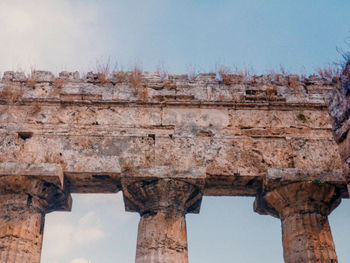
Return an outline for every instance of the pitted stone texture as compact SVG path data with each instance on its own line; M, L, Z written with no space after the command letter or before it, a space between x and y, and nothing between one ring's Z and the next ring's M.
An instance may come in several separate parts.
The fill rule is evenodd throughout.
M321 262L334 263L338 262L333 240L327 217L314 213L312 214L296 214L287 218L282 221L282 232L283 238L282 238L284 249L284 258L286 263L293 263L298 262L302 263L311 262Z
M347 134L350 127L350 123L349 119L350 115L350 96L347 92L343 86L339 88L334 90L333 95L330 99L329 104L329 113L332 119L333 131L334 136L337 143L342 142L345 138Z
M310 169L287 168L283 168L279 169L275 168L268 169L264 179L263 190L266 192L271 191L282 186L297 182L312 182L317 185L318 184L323 185L330 184L336 187L337 194L341 196L341 193L344 189L345 179L342 173L342 169L332 170Z
M37 71L33 71L31 75L31 79L34 81L41 82L52 82L56 79L55 78L54 74L48 71L44 71L36 70Z
M0 163L0 177L6 176L10 176L23 175L22 179L25 180L25 177L29 178L34 178L42 180L48 183L51 183L60 187L64 187L64 175L62 169L58 164L48 163L41 163L35 164L27 163L9 162L4 163ZM8 180L22 180L17 177L7 177ZM12 188L11 183L14 183L9 181L10 185L8 187ZM28 189L29 193L32 189ZM28 186L20 186L23 187L30 187Z
M40 210L40 208L31 207L29 203L29 196L25 194L17 194L15 195L0 195L0 262L13 263L21 262L26 263L33 263L40 262L43 233L44 223L44 215Z
M341 159L345 164L350 157L350 133L348 132L344 140L338 144L339 151Z
M3 76L3 81L8 81L23 82L27 80L27 78L24 72L20 72L6 71Z
M342 73L341 78L341 86L334 91L333 95L330 100L329 105L329 112L332 119L333 129L333 133L335 140L338 144L341 158L344 164L343 167L344 175L349 183L350 179L350 162L348 162L350 155L350 137L349 133L350 127L350 59L346 65ZM349 190L350 189L350 185L348 185Z
M209 174L222 182L227 178L225 190L213 192L214 187L210 186L210 194L237 194L255 195L257 187L252 183L243 188L251 179L262 177L269 167L285 168L292 167L304 169L311 168L336 169L341 167L338 150L331 134L328 113L324 110L304 110L302 114L297 110L240 109L210 108L196 109L184 106L171 108L125 106L85 105L39 105L28 105L0 106L0 122L2 126L0 130L0 162L17 162L34 163L53 162L62 165L70 174L79 173L121 173L121 176L127 175L126 169L150 168L157 166L175 166L189 169L195 167L206 167ZM242 184L236 192L231 182L241 178ZM24 139L17 135L24 131L33 133L32 137ZM90 191L86 188L71 186L74 191Z
M342 73L342 85L343 87L347 92L348 95L350 91L350 59L346 64L344 69Z
M122 182L124 199L127 211L136 211L140 213L141 217L138 230L138 236L136 258L135 263L161 263L168 262L173 263L177 262L184 263L188 263L187 240L185 214L193 212L198 213L203 191L199 187L185 181L176 179L136 179L134 178L130 180L124 178Z
M70 210L71 206L71 200L69 194L56 185L45 181L27 176L8 175L0 177L0 262L15 263L19 262L28 263L40 263L45 214L57 210Z
M272 215L278 215L282 223L282 236L284 252L284 259L286 263L305 262L338 262L327 216L340 202L340 200L335 191L335 187L328 184L322 184L310 182L300 182L278 187L267 193L264 197L268 205L274 209Z
M254 103L285 103L324 104L337 83L323 80L316 76L311 76L304 81L300 81L296 75L274 75L254 76L250 79L244 79L242 75L225 75L222 80L217 79L215 73L200 74L189 79L187 75L168 75L168 79L160 73L124 72L115 72L111 79L106 74L89 72L84 79L80 80L77 72L62 72L55 84L56 77L50 72L44 71L33 71L28 80L22 72L6 72L3 77L3 82L12 82L12 85L23 84L24 98L28 98L28 92L42 88L42 83L53 87L44 95L48 99L59 99L63 101L89 101L91 96L78 97L73 92L57 97L64 81L64 86L71 82L83 84L90 83L104 95L100 97L94 97L95 101L104 101L153 102L178 102L183 103L202 102L231 104L241 103L245 104Z
M177 214L168 214L160 211L155 214L146 214L141 217L138 228L138 234L136 258L136 263L161 263L165 262L170 263L188 263L188 258L187 243L186 224L185 217Z
M34 178L30 176L14 175L10 175L6 176L0 176L0 195L10 195L23 194L28 195L29 201L30 206L38 210L38 212L47 213L58 210L66 211L71 209L71 198L67 190L63 188L60 184L58 185L54 183L46 181L43 179Z
M161 179L157 178L151 179L141 179L143 180L132 178L133 179L125 178L122 182L124 199L127 211L139 212L140 215L149 214L154 214L160 211L167 214L176 213L174 214L184 215L187 213L198 213L202 198L202 191L198 186L181 180L173 179Z
M268 168L316 168L333 170L341 167L339 155L331 131L330 119L324 101L335 87L335 83L324 81L314 76L305 81L300 81L294 76L256 76L248 80L238 75L229 77L225 82L215 78L215 74L202 74L190 79L186 76L171 75L167 78L157 73L138 74L135 79L128 73L117 72L118 81L101 81L93 74L94 81L78 80L70 73L65 73L53 82L45 82L30 80L24 83L1 81L0 87L0 162L55 163L62 166L72 189L75 193L90 192L115 192L119 185L118 179L129 175L130 170L145 169L161 166L171 166L189 169L205 166L208 178L204 191L206 195L248 195L255 196L261 185L262 178ZM112 180L104 185L102 180L96 181L95 175L105 175ZM31 137L20 136L22 132L32 133Z
M71 81L78 81L80 79L80 75L78 71L72 72L64 71L59 73L59 78L64 80Z

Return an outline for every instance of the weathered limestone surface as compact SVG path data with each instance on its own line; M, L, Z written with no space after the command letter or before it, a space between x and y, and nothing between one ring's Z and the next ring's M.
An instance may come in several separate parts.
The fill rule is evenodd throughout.
M255 210L260 213L273 215L281 219L282 231L282 237L284 252L284 259L286 263L303 262L338 262L327 216L337 207L340 202L340 191L336 189L341 185L343 181L341 173L333 174L322 174L322 171L309 171L309 173L295 169L270 169L265 178L263 194L255 201ZM332 180L327 180L328 176ZM296 180L299 176L299 182ZM303 177L308 174L307 178Z
M350 192L350 137L349 133L350 127L350 60L346 66L342 74L341 79L340 87L334 91L333 95L330 100L329 107L329 112L332 118L333 130L334 137L336 142L338 143L341 160L343 163L343 170L348 184L349 194Z
M205 195L254 195L261 186L262 178L268 168L300 168L339 169L341 164L331 131L331 125L325 101L337 84L312 76L302 81L295 76L258 76L246 81L240 75L228 75L219 81L214 74L201 74L190 80L187 75L169 75L168 79L154 73L115 73L113 78L104 80L97 74L88 74L85 79L79 79L79 74L64 72L56 79L49 73L39 71L27 79L21 73L7 72L0 83L0 162L49 163L61 164L72 192L117 192L120 188L120 179L130 171L160 166L171 166L186 169L205 167L208 176L203 190Z
M135 263L157 263L165 262L174 263L188 263L188 252L186 228L186 223L184 215L172 214L168 214L161 212L159 212L153 215L148 214L141 216L138 228L138 234L136 256Z
M52 211L63 210L70 210L71 204L71 200L69 194L64 190L62 178L63 174L61 168L51 164L33 165L16 164L12 163L7 165L0 164L0 262L13 263L23 262L24 263L40 263L45 214Z
M123 178L122 180L124 199L127 211L135 211L140 213L141 217L139 224L136 257L135 263L159 263L163 262L176 263L184 263L188 262L188 254L185 213L198 213L202 197L203 184L198 181L196 185L180 178L136 178Z
M200 74L194 78L183 75L170 75L166 77L157 73L141 73L136 70L132 72L115 72L111 78L102 74L88 73L82 80L77 72L62 72L57 78L51 72L35 71L29 78L19 72L6 72L0 82L0 170L4 169L5 178L24 178L52 185L49 191L39 188L42 192L55 195L46 202L47 196L31 193L33 189L26 189L24 197L11 188L6 194L15 195L17 201L9 206L30 216L20 220L13 229L34 229L27 246L22 246L15 254L27 253L29 246L37 256L41 246L41 228L44 214L51 210L49 204L64 193L115 193L122 189L127 211L140 212L140 218L136 262L188 262L185 213L198 212L202 195L237 195L258 196L255 209L261 213L268 213L282 218L286 262L320 262L337 261L328 224L327 216L342 197L347 197L344 180L337 171L343 165L334 139L326 102L339 83L312 76L301 81L297 75L271 75L257 76L247 79L240 75L222 75L220 80L214 74ZM330 114L340 123L334 133L337 142L349 140L345 137L347 109L339 96L331 102L342 109ZM44 177L32 176L38 168L48 165L61 166L62 176L51 176L52 172L46 172ZM23 206L28 199L41 201L39 206ZM269 172L273 168L283 172Z

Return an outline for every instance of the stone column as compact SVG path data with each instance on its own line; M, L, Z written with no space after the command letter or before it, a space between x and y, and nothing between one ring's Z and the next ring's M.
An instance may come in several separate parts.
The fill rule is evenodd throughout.
M53 174L57 171L51 170L49 174L37 174L42 167L33 172L26 173L22 168L25 165L12 163L6 166L2 164L0 168L0 262L13 263L40 263L45 214L57 210L70 210L71 204L71 200L70 196L63 188L61 179ZM56 165L45 165L46 168L52 169ZM33 166L28 165L29 168L33 170ZM9 171L8 167L14 169Z
M281 219L282 231L282 237L284 253L284 259L286 263L319 262L338 263L334 244L328 220L328 216L335 207L341 202L335 186L317 179L305 181L285 181L280 177L272 177L266 180L271 185L265 185L265 193L255 201L255 210L262 214L269 214L277 217ZM310 178L313 175L309 174Z
M122 181L125 206L127 211L135 211L140 213L141 217L139 224L136 257L135 263L187 263L188 259L187 240L185 214L188 213L198 213L201 201L202 195L200 187L182 180L162 178L163 179L146 179L142 180L136 179Z

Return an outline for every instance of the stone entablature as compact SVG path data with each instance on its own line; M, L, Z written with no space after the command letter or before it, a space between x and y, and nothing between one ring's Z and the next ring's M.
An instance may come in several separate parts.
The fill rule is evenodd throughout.
M6 72L0 84L0 178L28 178L52 184L63 193L113 193L123 191L126 210L141 213L136 262L188 262L185 213L198 213L202 196L231 196L236 195L257 196L255 209L260 213L281 217L284 234L292 226L305 226L298 235L303 241L295 245L305 247L304 251L285 246L285 260L292 263L297 257L306 260L305 255L312 250L307 238L318 229L327 237L327 244L319 243L313 253L318 255L324 251L330 258L321 256L320 260L337 260L327 220L327 216L342 198L348 197L345 181L340 172L342 164L332 133L332 128L326 102L339 83L320 79L313 75L302 81L295 75L286 76L276 75L256 76L248 80L239 75L225 75L219 80L215 74L200 74L193 79L185 75L170 75L166 77L156 73L126 72L116 72L109 80L105 75L89 73L81 80L78 73L61 73L57 78L49 72L36 71L28 78L22 73ZM288 202L295 201L295 209L286 216L284 205L275 201L282 194ZM325 194L320 197L328 204L319 211L319 200L310 194L315 190ZM295 232L283 236L289 243ZM40 211L41 218L50 210L46 208ZM308 202L309 193L316 203ZM300 197L286 194L300 192ZM60 176L55 173L56 169L61 169ZM0 203L1 209L7 209L6 205ZM35 236L40 237L40 228ZM307 212L311 216L300 216ZM307 224L312 219L313 224Z
M326 100L337 84L313 76L301 82L295 75L285 76L278 75L254 77L249 81L240 76L218 80L215 74L201 74L191 80L185 75L170 75L165 80L155 73L125 73L124 79L116 79L119 75L115 73L111 81L100 81L97 74L88 74L84 80L79 79L77 73L61 73L58 79L51 73L37 71L27 80L24 74L9 72L5 73L0 88L0 162L47 163L56 163L62 166L72 192L116 192L120 186L114 182L132 170L163 166L172 166L187 170L198 167L204 167L208 176L204 190L207 195L255 195L268 168L340 169L341 164L332 135ZM134 86L145 91L143 96L134 92Z

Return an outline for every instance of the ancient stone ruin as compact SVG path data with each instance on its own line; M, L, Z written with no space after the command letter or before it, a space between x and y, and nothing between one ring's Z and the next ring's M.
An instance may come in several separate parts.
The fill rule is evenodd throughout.
M346 153L340 158L336 142L348 142L350 137L345 135L349 125L349 110L341 98L333 100L336 110L331 111L336 120L335 141L326 103L339 84L338 79L326 80L313 75L302 80L296 75L283 76L278 74L258 76L247 79L242 75L217 74L201 74L190 78L186 75L165 75L157 73L134 72L115 72L111 78L103 74L88 73L86 77L80 78L78 73L63 72L57 77L48 72L36 71L28 78L22 73L6 71L0 84L0 261L38 263L40 259L45 214L59 210L69 211L71 207L71 193L110 193L123 192L126 211L138 212L141 217L139 224L136 257L136 263L181 263L188 262L185 214L199 213L202 196L256 196L254 207L256 212L281 218L285 262L338 262L327 217L348 194L341 168L349 156L349 144L339 147Z
M350 194L350 136L349 132L350 128L350 59L342 73L341 78L341 85L335 91L333 96L331 96L329 104L329 111L332 118L333 128L333 132L335 140L338 143L341 160L343 164L343 172L346 179L347 185Z

